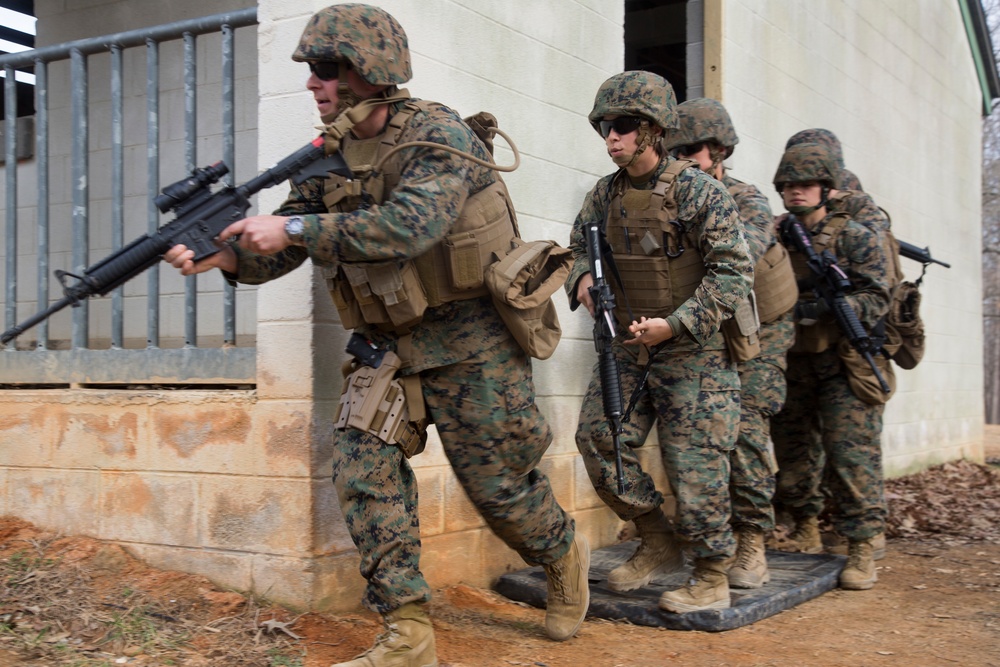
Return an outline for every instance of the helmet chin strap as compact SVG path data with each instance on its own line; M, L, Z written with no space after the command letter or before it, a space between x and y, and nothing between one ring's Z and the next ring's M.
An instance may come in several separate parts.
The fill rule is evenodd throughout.
M326 154L331 154L339 151L342 139L351 131L353 127L367 119L377 106L390 104L410 99L410 95L407 89L397 89L393 86L373 97L362 99L353 94L358 99L356 103L334 114L322 116L324 126L317 128L323 131Z
M652 145L655 137L648 120L642 120L637 135L637 147L630 160L625 164L618 165L622 168L627 168L633 165L640 157L648 147Z

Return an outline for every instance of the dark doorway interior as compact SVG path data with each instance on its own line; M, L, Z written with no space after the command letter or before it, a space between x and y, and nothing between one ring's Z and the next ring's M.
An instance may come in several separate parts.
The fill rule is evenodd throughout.
M35 36L17 29L0 20L0 55L12 52L2 47L2 43L10 43L34 49ZM19 80L16 86L17 92L17 116L29 116L35 114L34 99L34 85ZM0 0L0 8L34 17L34 0ZM0 92L0 118L6 118L6 95ZM19 68L18 72L33 73L33 67Z
M679 101L684 101L687 88L687 0L625 0L625 70L642 69L661 75L672 84Z

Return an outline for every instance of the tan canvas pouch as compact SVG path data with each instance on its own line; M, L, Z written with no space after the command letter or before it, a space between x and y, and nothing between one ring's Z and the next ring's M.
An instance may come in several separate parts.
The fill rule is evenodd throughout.
M561 337L561 329L551 296L563 286L573 264L572 251L559 246L553 241L536 241L528 242L514 238L511 243L511 251L487 268L485 281L498 311L517 342L529 356L539 359L547 359L552 355Z
M760 354L759 325L758 316L752 292L738 306L732 317L723 322L722 329L731 360L737 362L749 361Z
M896 391L896 377L891 363L880 353L874 355L875 364L879 371L890 387L890 393L883 392L877 378L866 360L853 347L847 339L842 338L838 347L838 353L844 365L850 387L853 393L862 401L871 405L878 405L886 403Z

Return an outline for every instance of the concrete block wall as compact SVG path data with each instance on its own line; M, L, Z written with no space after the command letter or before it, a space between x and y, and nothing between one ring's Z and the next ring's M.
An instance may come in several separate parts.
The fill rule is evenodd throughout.
M960 456L982 458L983 401L980 231L981 95L958 2L895 0L811 0L807 2L761 2L757 0L727 0L725 7L725 72L724 99L741 139L732 160L734 176L755 184L768 194L775 212L784 211L771 181L787 139L798 130L820 126L835 132L842 142L847 167L856 173L876 202L891 213L895 236L918 246L930 246L934 255L951 263L953 268L931 267L922 287L922 312L928 335L927 354L917 369L897 372L898 391L886 407L883 446L887 475L900 475ZM902 259L908 280L920 276L920 264Z

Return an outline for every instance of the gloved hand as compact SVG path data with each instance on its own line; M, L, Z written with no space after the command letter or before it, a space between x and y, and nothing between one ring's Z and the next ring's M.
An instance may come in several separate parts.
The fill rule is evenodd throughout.
M796 304L794 311L794 318L796 322L804 326L810 326L816 324L820 317L830 310L825 300L819 299L818 300L802 301Z

